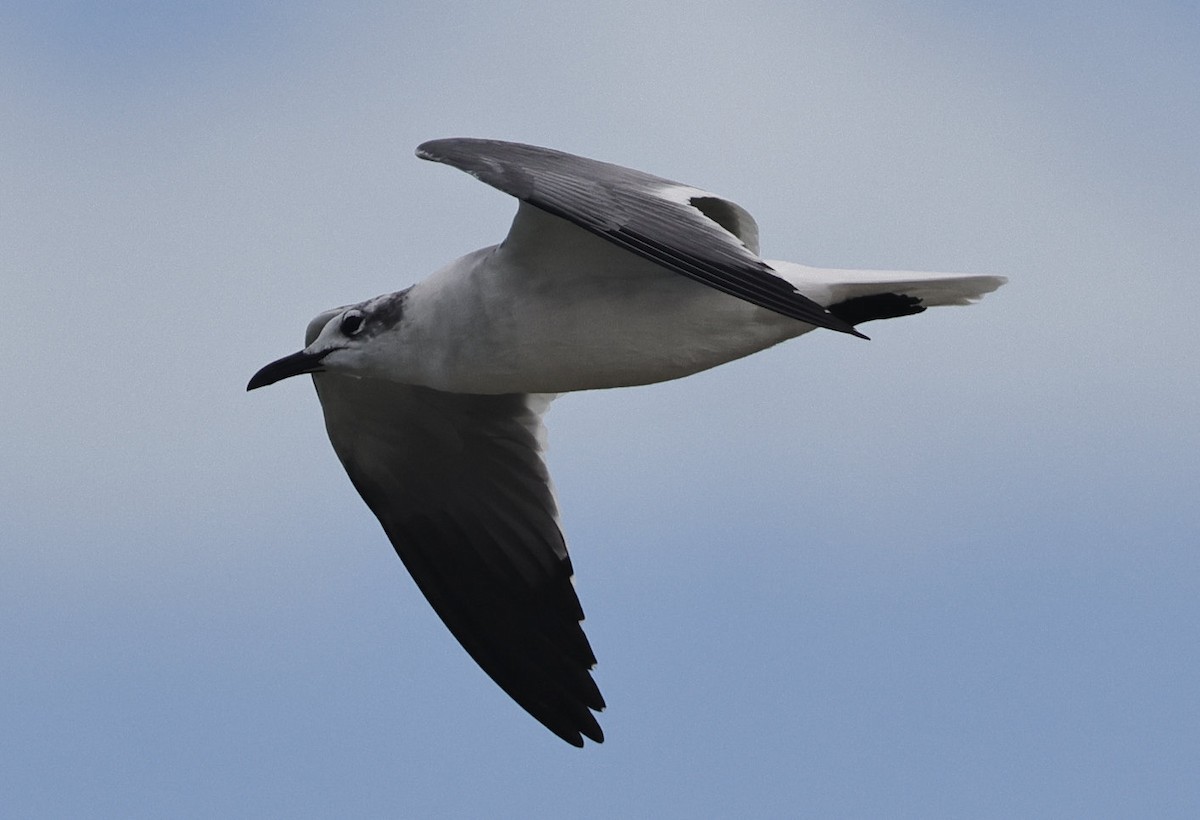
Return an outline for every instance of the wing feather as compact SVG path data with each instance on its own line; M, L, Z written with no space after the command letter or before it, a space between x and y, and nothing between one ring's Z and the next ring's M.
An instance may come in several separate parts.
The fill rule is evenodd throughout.
M524 709L567 742L582 747L584 736L600 743L604 736L591 710L602 710L605 703L590 673L596 659L580 623L584 616L571 580L573 570L557 520L557 510L540 446L542 397L452 394L419 387L322 373L314 375L330 439L354 486L380 521L395 550L438 615L481 668Z
M520 200L581 227L641 257L718 290L789 317L821 327L860 336L853 326L797 291L757 255L757 231L750 216L738 206L699 189L623 167L535 146L491 140L456 138L426 142L417 148L418 157L451 165Z

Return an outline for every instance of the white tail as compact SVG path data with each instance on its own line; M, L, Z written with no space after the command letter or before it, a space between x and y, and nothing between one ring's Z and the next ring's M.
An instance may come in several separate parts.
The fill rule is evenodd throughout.
M784 261L769 260L768 264L783 278L795 286L799 292L836 313L839 306L851 303L853 315L850 320L856 322L915 313L926 307L950 305L969 305L1006 283L1006 278L1001 276L903 271L853 270L816 268Z

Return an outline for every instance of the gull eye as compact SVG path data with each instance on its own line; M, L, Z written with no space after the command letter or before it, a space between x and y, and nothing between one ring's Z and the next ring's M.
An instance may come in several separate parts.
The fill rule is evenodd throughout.
M364 316L360 311L352 310L345 313L341 319L340 330L347 337L353 336L360 332L362 328L364 320Z

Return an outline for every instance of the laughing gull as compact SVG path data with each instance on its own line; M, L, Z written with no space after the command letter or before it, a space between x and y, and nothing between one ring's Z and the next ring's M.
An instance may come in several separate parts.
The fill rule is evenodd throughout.
M421 144L417 156L456 167L520 201L505 241L466 255L406 290L326 311L308 323L304 349L263 367L249 380L248 391L303 373L312 373L330 440L347 473L430 604L473 659L515 701L560 738L578 747L604 738L594 715L605 703L590 673L597 660L581 627L583 616L543 454L543 413L556 393L662 382L735 360L821 327L861 337L857 324L918 313L930 306L968 304L1005 283L995 276L825 269L760 259L757 224L741 206L703 190L619 166L534 146L479 139L444 139Z

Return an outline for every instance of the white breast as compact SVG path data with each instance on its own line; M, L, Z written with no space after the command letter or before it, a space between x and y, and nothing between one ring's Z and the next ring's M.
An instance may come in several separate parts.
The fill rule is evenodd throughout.
M443 390L486 393L525 392L552 393L643 384L678 378L745 356L811 329L809 325L772 313L663 269L586 232L575 228L557 231L537 244L538 252L518 255L502 244L463 257L412 289L406 306L404 331L397 340L407 348L405 359L416 357L414 381Z

